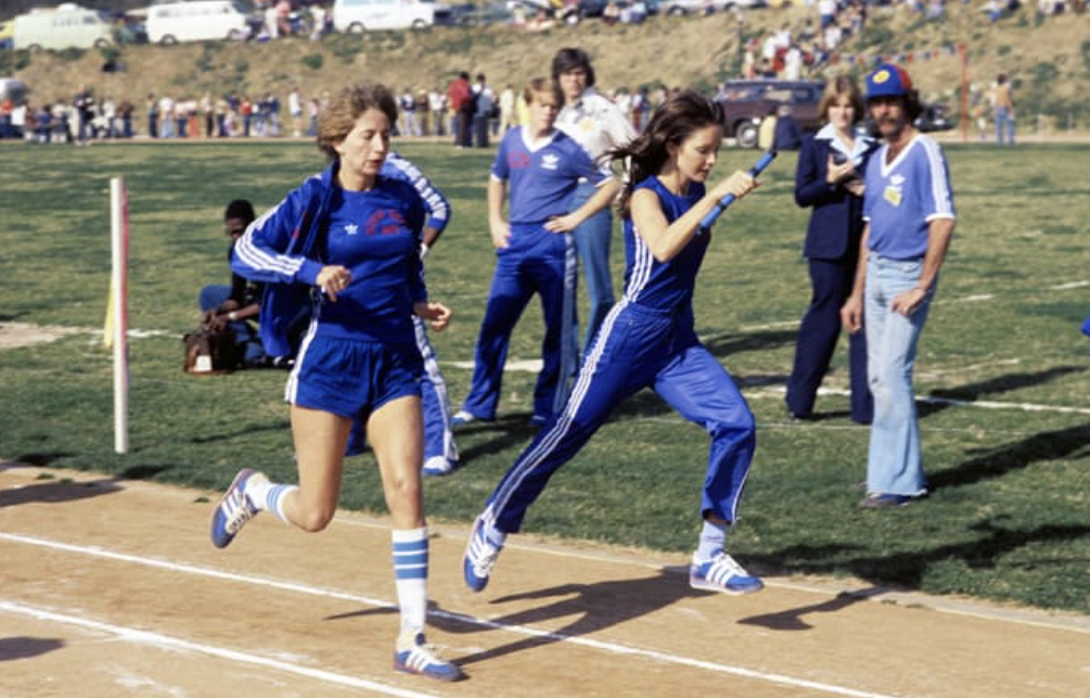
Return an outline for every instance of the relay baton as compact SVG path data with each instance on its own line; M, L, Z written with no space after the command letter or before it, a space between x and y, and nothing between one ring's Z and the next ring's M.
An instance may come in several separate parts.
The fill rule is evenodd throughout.
M735 195L729 193L722 198L715 206L713 210L707 214L701 222L696 232L697 237L709 231L714 224L721 213L732 204L735 199ZM758 175L770 164L777 154L775 150L769 150L764 153L753 167L749 170L749 174L754 177Z

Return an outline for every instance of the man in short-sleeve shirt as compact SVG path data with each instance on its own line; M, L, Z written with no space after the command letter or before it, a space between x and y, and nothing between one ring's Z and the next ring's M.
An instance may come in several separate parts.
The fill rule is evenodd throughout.
M869 385L875 400L867 469L867 494L860 505L869 509L905 505L927 494L912 381L918 338L924 326L955 224L955 211L946 160L938 144L911 125L920 110L920 101L907 73L897 65L881 65L867 79L868 110L886 143L869 161L865 179L864 212L865 226L861 242L861 260L852 294L842 310L842 318L849 331L859 331L865 313Z

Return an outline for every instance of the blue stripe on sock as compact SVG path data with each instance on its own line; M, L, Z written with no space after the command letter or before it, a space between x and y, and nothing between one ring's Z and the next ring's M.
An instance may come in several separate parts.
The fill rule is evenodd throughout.
M426 565L404 568L401 567L395 568L395 579L400 580L427 579L428 574L428 566Z
M274 512L278 516L280 515L279 498L292 486L283 484L279 484L269 487L266 497L266 510Z
M428 550L416 553L395 553L394 558L394 562L395 566L407 565L424 564L428 564Z
M429 542L426 537L419 540L406 542L392 542L395 576L398 580L415 579L426 579L428 574L429 554Z

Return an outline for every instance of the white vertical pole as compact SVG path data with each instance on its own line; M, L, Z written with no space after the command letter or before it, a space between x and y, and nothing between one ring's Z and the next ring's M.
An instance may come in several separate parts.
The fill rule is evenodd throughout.
M112 272L111 284L113 319L112 325L113 337L114 419L115 441L115 452L122 454L127 453L129 448L128 427L128 385L129 381L128 348L127 268L129 240L127 198L123 178L116 177L111 179L111 226Z

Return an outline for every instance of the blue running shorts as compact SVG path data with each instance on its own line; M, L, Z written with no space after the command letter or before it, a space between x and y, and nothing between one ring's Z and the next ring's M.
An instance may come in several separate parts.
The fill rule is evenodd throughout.
M350 418L358 417L365 420L373 412L392 400L411 395L421 396L421 381L423 374L423 361L415 344L395 345L376 342L314 336L301 350L286 389L286 400L297 406L324 411Z

